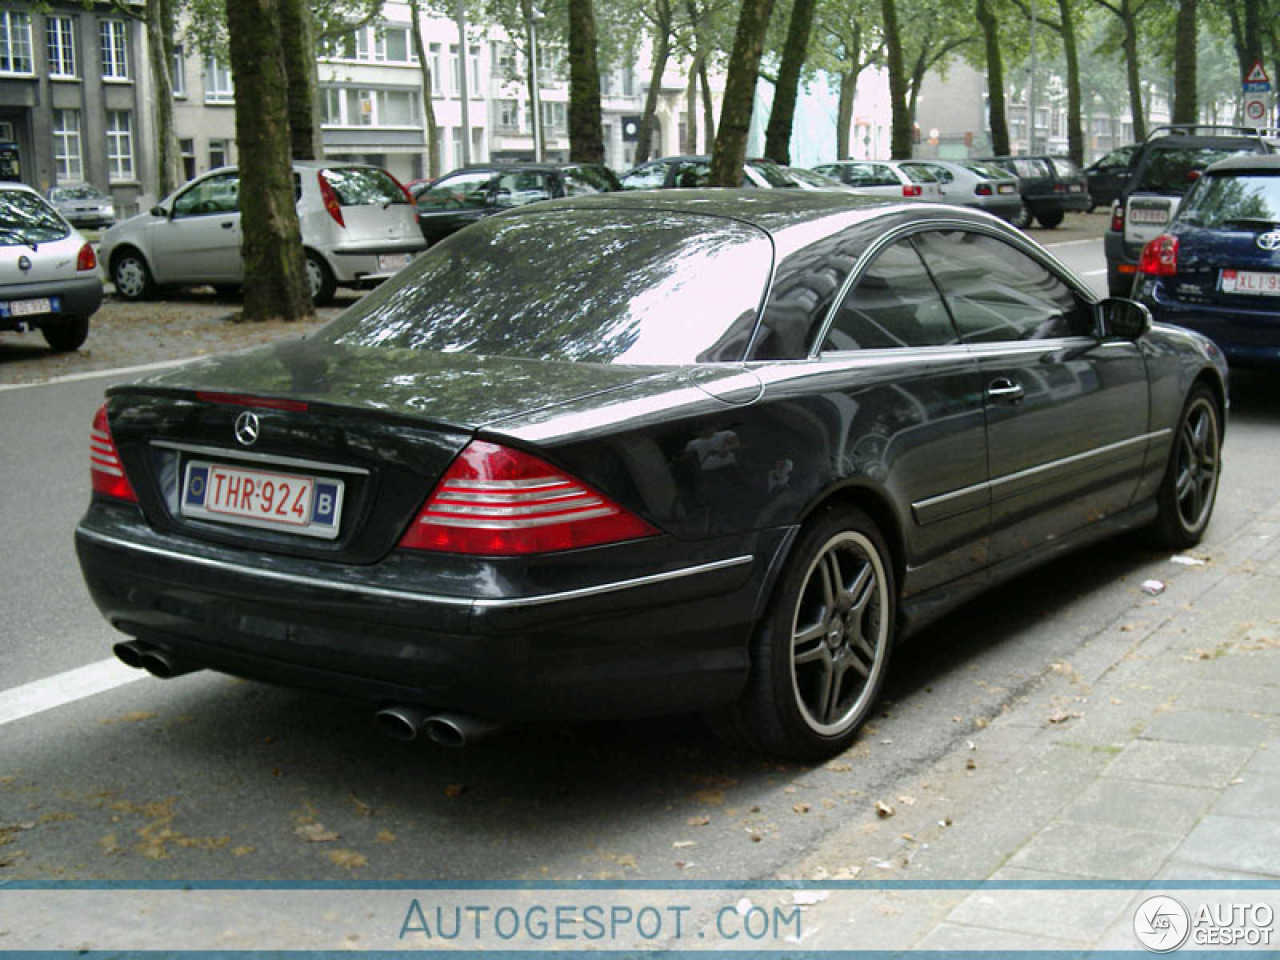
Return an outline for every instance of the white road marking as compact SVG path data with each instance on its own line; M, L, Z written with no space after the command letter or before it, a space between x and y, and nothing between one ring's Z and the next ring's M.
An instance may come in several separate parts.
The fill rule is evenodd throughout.
M1055 243L1041 243L1047 248L1052 248L1065 247L1096 243L1102 238L1097 238L1090 238L1059 242Z
M202 358L203 354L184 358L174 359L127 367L91 371L69 374L43 381L28 383L0 384L0 392L26 388L46 386L117 375L123 376L148 372L163 369Z
M128 667L114 658L90 664L4 691L0 691L0 726L48 710L116 688L148 676L147 672Z

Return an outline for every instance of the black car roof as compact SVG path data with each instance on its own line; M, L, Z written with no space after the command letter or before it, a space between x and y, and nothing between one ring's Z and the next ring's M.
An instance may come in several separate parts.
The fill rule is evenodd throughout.
M1224 159L1212 164L1206 169L1205 174L1211 174L1253 172L1272 174L1280 174L1280 154L1245 154Z

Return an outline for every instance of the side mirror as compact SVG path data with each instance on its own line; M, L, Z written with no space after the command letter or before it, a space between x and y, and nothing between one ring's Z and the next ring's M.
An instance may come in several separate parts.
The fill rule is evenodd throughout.
M149 212L151 216L159 218L165 218L168 214L164 207L160 205L153 206Z
M1152 323L1152 315L1145 305L1131 300L1120 298L1109 298L1101 302L1103 336L1114 337L1135 341L1150 330Z

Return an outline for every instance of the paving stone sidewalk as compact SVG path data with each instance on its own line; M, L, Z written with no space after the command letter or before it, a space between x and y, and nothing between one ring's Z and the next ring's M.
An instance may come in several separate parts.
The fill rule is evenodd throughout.
M1280 505L1209 553L1195 550L1170 559L1165 591L1154 597L1137 592L1131 609L1088 641L1070 660L1056 662L1033 692L990 721L978 719L959 750L919 777L907 796L885 798L895 813L887 824L869 812L794 865L793 879L1028 881L1026 889L886 890L849 912L846 901L807 907L805 946L817 949L1134 950L1133 917L1146 892L1088 888L1091 881L1280 881Z

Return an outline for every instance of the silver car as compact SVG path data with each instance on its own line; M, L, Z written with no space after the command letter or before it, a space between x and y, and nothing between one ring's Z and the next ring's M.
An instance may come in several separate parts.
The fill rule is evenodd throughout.
M63 183L50 188L47 195L50 202L67 221L77 228L99 228L110 227L116 221L113 199L93 185L86 183Z
M812 167L814 171L836 179L868 195L902 198L942 203L943 197L941 187L934 176L926 171L908 168L904 163L892 161L868 161L846 160Z
M78 349L87 337L91 315L99 308L102 298L102 281L93 247L37 192L24 184L0 181L0 330L19 331L39 329L53 350L66 351Z
M903 161L903 168L924 170L933 175L940 184L945 202L980 209L998 216L1019 226L1026 226L1030 218L1021 198L1018 179L995 165L971 161L957 162L938 160Z
M367 287L395 274L426 246L416 220L416 207L406 190L390 173L373 166L297 161L293 166L296 197L311 297L317 303L330 302L337 286ZM223 292L236 291L243 280L238 168L224 167L210 172L179 189L148 212L116 225L103 235L99 253L120 298L136 301L153 295L158 286L208 284Z

